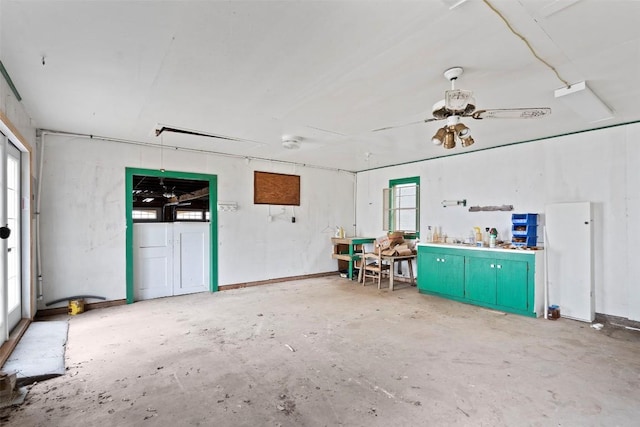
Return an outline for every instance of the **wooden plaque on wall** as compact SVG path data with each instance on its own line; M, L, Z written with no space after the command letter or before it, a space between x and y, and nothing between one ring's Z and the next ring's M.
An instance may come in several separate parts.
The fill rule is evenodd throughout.
M289 205L300 206L300 176L256 171L254 171L254 204Z

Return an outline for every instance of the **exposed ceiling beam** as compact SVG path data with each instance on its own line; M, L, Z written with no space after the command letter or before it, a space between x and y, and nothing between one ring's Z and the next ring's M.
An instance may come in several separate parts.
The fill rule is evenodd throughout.
M203 198L209 196L209 187L204 187L204 188L188 193L182 195L177 198L177 202L182 202L192 200Z

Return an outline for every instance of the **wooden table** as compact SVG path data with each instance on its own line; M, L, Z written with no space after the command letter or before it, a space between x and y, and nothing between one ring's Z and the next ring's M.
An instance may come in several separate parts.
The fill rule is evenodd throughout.
M365 237L348 237L340 238L332 237L331 239L333 247L333 251L332 258L340 261L346 261L348 264L348 271L347 275L349 279L353 279L354 262L359 259L362 252L362 245L375 242L375 238ZM347 253L341 253L343 250L347 250Z
M389 262L390 266L389 281L389 287L390 291L394 291L394 286L395 262L401 262L406 260L408 262L408 266L410 277L411 282L412 286L415 282L413 270L412 260L416 259L417 254L413 254L409 255L396 255L392 256L386 255L381 255L381 260Z

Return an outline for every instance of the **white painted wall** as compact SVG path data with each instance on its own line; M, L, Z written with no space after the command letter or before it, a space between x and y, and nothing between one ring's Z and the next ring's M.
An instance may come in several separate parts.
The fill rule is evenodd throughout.
M589 201L594 204L596 312L640 320L640 288L636 285L640 272L640 247L633 236L640 236L640 143L640 124L633 124L466 154L359 173L357 177L357 230L359 235L382 235L382 188L387 187L390 179L421 176L421 231L425 237L427 225L438 226L450 237L466 238L473 226L497 227L500 239L510 239L511 213L543 213L547 204L559 202ZM514 212L468 212L468 206L486 206L509 204L514 206ZM467 207L442 207L441 201L467 199Z
M355 176L349 173L252 160L248 163L244 160L189 152L164 149L163 166L168 170L218 175L218 201L236 201L239 209L234 212L219 212L219 285L231 284L332 271L337 271L337 262L331 259L332 250L330 240L335 226L353 224ZM45 147L41 212L44 302L79 294L99 295L111 300L125 298L125 167L160 168L160 152L158 148L47 134L43 137ZM301 175L301 207L271 206L274 221L268 222L268 206L253 204L253 170ZM292 224L291 217L295 214L296 222Z

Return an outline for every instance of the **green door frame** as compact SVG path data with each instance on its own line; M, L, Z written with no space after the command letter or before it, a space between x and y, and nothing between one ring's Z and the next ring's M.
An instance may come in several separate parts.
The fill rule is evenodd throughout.
M138 175L154 177L161 177L207 181L209 184L209 210L210 214L209 229L210 236L209 283L209 288L210 292L214 292L218 291L218 252L217 213L217 175L172 171L164 171L153 169L131 168L127 167L125 171L125 199L126 221L126 301L129 304L134 302L134 279L133 256L133 221L132 217L133 203L132 193L133 189L133 176Z

